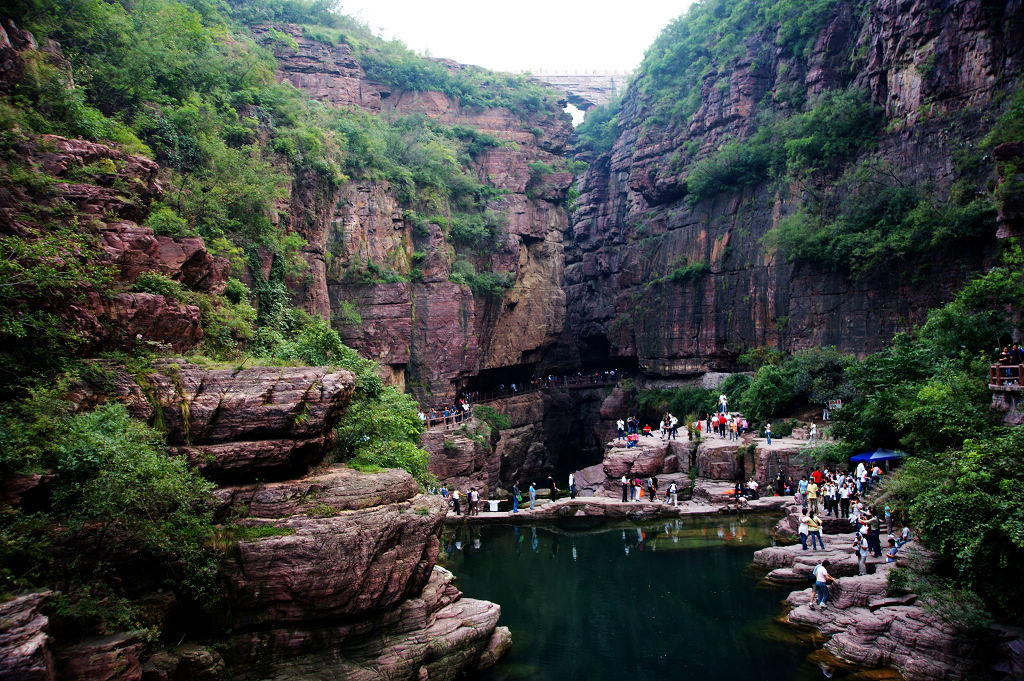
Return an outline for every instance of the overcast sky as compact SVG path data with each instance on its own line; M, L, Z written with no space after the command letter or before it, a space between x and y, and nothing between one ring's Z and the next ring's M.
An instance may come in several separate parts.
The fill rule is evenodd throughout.
M418 52L503 71L586 70L629 72L639 64L645 50L668 22L684 13L692 0L640 0L630 3L612 3L605 0L585 3L533 0L341 0L342 13L357 16L385 38L397 38Z

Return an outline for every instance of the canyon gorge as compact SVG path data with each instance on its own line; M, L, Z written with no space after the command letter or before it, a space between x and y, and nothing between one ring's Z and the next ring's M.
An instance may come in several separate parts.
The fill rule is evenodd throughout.
M412 475L389 464L368 472L343 465L339 430L360 400L392 387L431 413L471 396L478 415L462 427L411 429L437 482L506 497L513 483L578 472L581 488L615 494L619 476L664 474L722 481L753 475L765 486L781 469L792 475L805 466L800 450L726 445L697 450L681 440L640 456L606 446L643 389L716 388L726 376L749 369L740 356L765 349L785 355L828 346L863 359L919 325L1024 234L1020 165L1024 142L985 143L1024 77L1024 14L1019 0L839 0L813 3L797 36L779 19L733 25L724 53L675 56L670 45L685 20L667 28L619 98L586 81L514 78L441 59L421 59L440 86L432 89L380 64L386 50L355 30L330 33L274 15L247 20L217 49L250 51L261 68L222 69L241 83L263 68L266 90L213 104L183 96L177 110L158 98L140 100L104 134L37 128L13 113L45 82L74 93L76 79L100 78L77 62L86 47L37 37L9 17L0 27L0 93L5 97L5 178L0 196L0 233L33 243L58 234L56 252L19 251L8 260L81 265L69 283L46 282L4 322L13 365L41 351L9 329L36 313L73 337L77 366L59 398L74 415L115 408L160 432L158 448L186 463L208 486L218 606L201 621L199 606L131 551L108 559L131 577L117 582L129 601L144 604L146 622L89 637L52 625L60 587L22 592L0 604L0 678L39 681L74 679L454 679L492 667L513 643L496 604L463 596L437 558L447 504ZM254 164L241 183L274 185L265 205L211 211L229 177L201 174L202 142ZM4 464L0 495L14 515L35 513L61 496L54 467L37 464L23 470ZM371 371L340 368L334 345L319 363L294 354L263 361L232 349L318 342L312 318L326 320L344 344L376 363ZM851 224L868 195L894 198L866 210L907 214L864 234L829 236L833 226ZM87 517L59 556L101 554L107 526ZM564 105L604 102L590 127L574 130ZM218 107L232 111L228 144L209 144ZM895 239L883 230L911 223L945 225ZM696 81L682 87L671 73L700 61ZM157 645L145 627L182 637L177 645ZM30 583L4 572L11 593ZM304 115L317 123L287 129Z

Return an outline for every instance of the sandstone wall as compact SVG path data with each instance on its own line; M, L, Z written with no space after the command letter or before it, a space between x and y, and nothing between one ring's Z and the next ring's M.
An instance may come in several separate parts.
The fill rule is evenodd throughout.
M594 160L584 180L566 243L567 336L560 348L585 359L607 352L616 357L635 358L646 373L672 375L729 367L743 348L766 345L791 351L830 344L858 354L876 350L896 332L922 321L928 309L945 301L970 272L982 266L994 252L993 239L940 255L919 272L886 270L858 279L807 264L790 264L763 239L792 210L804 187L754 186L689 205L686 200L686 169L677 166L692 144L700 148L695 160L709 155L728 139L742 139L751 132L760 102L777 101L781 92L795 85L813 93L854 84L869 90L872 101L884 110L886 129L877 151L906 176L947 190L953 177L953 155L985 133L984 114L1021 70L1024 51L1017 36L1024 20L1018 3L959 2L952 8L933 0L878 0L860 17L849 3L840 3L805 62L776 50L767 61L757 57L770 35L749 42L747 55L727 74L728 88L716 87L714 77L704 81L700 107L684 129L650 123L645 98L633 88L626 94L620 115L621 136L610 153ZM681 282L661 279L680 263L708 263L710 272Z
M498 300L475 296L468 287L449 281L454 253L438 224L416 227L408 220L386 181L352 181L331 192L311 178L296 178L292 190L290 224L308 241L305 253L312 276L293 285L299 305L324 316L331 314L345 342L384 365L389 380L401 386L407 378L411 389L426 402L453 396L453 387L482 370L534 362L562 333L565 316L562 240L568 221L562 205L572 175L556 172L526 192L532 176L528 164L538 162L554 165L560 161L572 128L567 117L556 108L523 116L504 109L471 109L438 92L401 92L369 80L345 44L333 47L305 38L297 26L281 26L298 44L297 50L270 40L279 62L278 76L325 103L393 115L421 114L446 124L469 126L514 144L490 149L479 156L473 166L479 178L507 193L492 200L487 207L507 219L506 235L500 245L476 263L478 269L510 274L516 284ZM396 283L362 284L345 275L354 262L376 266L410 280ZM345 324L341 306L355 306L363 324ZM424 253L417 277L411 277L413 252ZM266 40L270 26L253 29L257 39ZM449 69L463 68L452 62L443 62Z

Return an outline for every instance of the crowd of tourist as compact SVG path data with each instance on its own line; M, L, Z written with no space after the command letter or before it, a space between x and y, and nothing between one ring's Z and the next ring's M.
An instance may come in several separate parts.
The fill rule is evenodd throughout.
M419 411L418 416L423 423L429 428L438 426L449 427L461 424L469 420L472 416L472 405L469 394L459 398L456 403L438 408L429 410L429 412Z
M620 417L616 423L617 434L615 439L627 442L627 448L634 448L639 442L641 434L645 437L654 437L654 430L648 423L641 428L639 419L631 415L624 420ZM678 439L679 419L669 412L665 412L662 418L658 423L658 432L662 441Z

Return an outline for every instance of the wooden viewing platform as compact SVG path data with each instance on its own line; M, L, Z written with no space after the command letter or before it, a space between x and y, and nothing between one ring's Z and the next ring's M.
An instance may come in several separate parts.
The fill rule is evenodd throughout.
M995 364L990 366L989 391L1020 392L1022 388L1021 383L1022 365Z

